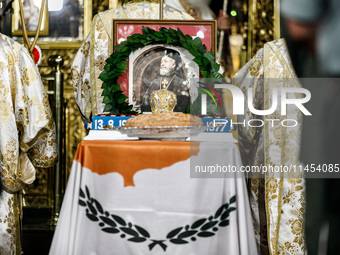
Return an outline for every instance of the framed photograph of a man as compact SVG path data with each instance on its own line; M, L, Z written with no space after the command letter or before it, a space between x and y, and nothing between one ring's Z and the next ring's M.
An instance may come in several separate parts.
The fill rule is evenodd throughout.
M118 82L126 95L129 96L129 102L135 106L135 110L143 112L151 112L149 101L150 94L155 90L163 89L164 88L174 92L177 97L177 104L174 110L176 112L182 112L187 109L193 100L197 90L194 82L199 80L199 66L193 61L194 57L184 47L176 46L172 44L153 44L138 49L130 54L128 62L128 68L126 72L119 77ZM157 20L153 21L137 20L113 20L113 46L119 45L123 41L133 34L138 33L143 34L143 26L148 27L157 31L162 27L176 29L180 29L184 35L189 35L194 38L199 37L208 50L215 53L216 45L215 37L216 33L216 25L215 21L181 21Z
M180 52L172 48L167 48L158 46L146 51L141 55L143 56L136 59L133 64L133 74L132 99L135 105L140 106L142 112L150 112L149 98L151 93L156 90L165 89L172 91L177 95L177 104L174 111L183 112L190 104L189 83L190 85L188 74L188 68L182 58ZM192 70L196 72L196 77L197 75L198 70Z

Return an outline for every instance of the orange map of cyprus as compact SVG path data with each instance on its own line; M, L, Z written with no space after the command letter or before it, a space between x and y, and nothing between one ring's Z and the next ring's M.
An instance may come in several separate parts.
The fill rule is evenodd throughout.
M172 165L177 162L186 160L191 156L199 154L199 143L187 142L161 141L163 142L149 141L83 141L79 146L76 154L74 160L78 161L81 165L100 175L116 172L123 176L124 180L124 186L134 186L133 177L137 172L146 169L161 169Z

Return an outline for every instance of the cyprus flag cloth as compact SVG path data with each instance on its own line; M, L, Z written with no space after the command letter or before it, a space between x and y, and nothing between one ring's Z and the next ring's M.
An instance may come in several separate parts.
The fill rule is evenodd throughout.
M203 154L215 157L219 164L233 164L240 167L240 156L236 145L231 143L218 144L218 150L213 143L198 143L193 147L187 142L123 141L83 141L78 148L74 161L64 200L58 225L54 236L50 254L95 254L140 255L151 254L192 255L257 254L257 252L244 178L190 178L190 161L194 156L198 165Z

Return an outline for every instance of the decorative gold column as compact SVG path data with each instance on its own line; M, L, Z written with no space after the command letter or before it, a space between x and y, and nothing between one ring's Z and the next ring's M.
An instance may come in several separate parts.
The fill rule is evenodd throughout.
M264 43L275 40L280 38L280 19L279 0L249 0L248 5L247 41L247 60L251 59L259 49L263 47Z

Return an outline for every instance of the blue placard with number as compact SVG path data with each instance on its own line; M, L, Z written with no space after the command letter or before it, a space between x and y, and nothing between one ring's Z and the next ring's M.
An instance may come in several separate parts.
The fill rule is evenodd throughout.
M126 121L133 116L103 116L97 115L99 116L94 116L92 119L92 130L98 130L109 129L113 127L117 127L124 126ZM208 128L204 131L207 133L230 133L230 131L235 129L236 128L231 128L231 122L229 118L218 118L206 117L202 117L201 119L203 123L203 125L207 127Z
M231 120L228 118L218 118L206 117L202 117L201 119L203 123L204 126L207 126L207 129L204 131L207 133L230 133L231 129ZM232 130L234 129L233 127Z
M92 130L99 130L108 129L113 127L117 127L124 126L125 122L130 118L133 116L94 116L92 119Z

